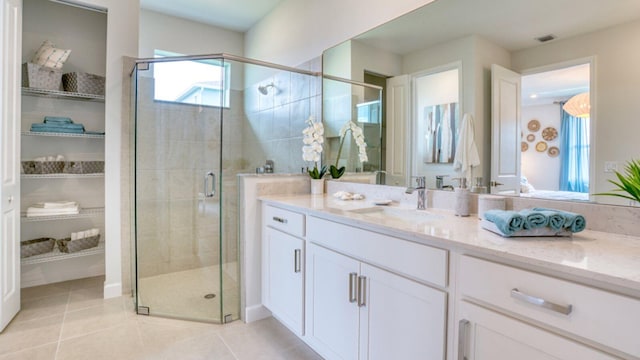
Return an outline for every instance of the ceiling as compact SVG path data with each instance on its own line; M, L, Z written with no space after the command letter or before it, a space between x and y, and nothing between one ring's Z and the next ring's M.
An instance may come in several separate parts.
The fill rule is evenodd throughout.
M240 32L245 32L261 19L269 13L283 1L281 0L183 0L179 1L173 0L141 0L141 8L150 10L165 14L182 18L215 26Z

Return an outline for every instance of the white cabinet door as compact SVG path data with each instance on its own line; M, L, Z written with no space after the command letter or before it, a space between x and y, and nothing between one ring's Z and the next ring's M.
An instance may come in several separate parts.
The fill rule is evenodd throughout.
M264 265L265 287L263 293L263 304L271 310L274 316L299 336L303 336L303 312L304 296L303 287L304 272L303 259L304 241L274 229L266 227L264 236L265 266Z
M365 304L361 309L361 350L360 359L445 359L446 307L446 294L440 291L366 264L361 264L361 276L366 279L366 296L360 302Z
M359 310L355 293L355 284L359 270L359 262L355 260L313 244L308 244L306 251L306 298L305 337L312 348L325 358L330 359L358 359L359 329Z
M611 356L541 329L464 301L461 301L459 306L458 339L458 352L464 351L464 357L458 354L457 359L476 360L549 360L553 359L574 360L616 359Z
M19 244L20 234L20 174L19 170L20 146L20 116L21 112L20 91L21 34L22 30L22 0L2 0L0 11L0 46L1 50L0 69L0 174L1 181L0 190L0 329L1 332L20 309L20 248Z

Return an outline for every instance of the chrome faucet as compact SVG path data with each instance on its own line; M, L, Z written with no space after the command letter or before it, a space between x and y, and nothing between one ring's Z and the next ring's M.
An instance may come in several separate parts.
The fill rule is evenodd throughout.
M416 190L418 190L417 209L420 210L425 210L426 196L426 180L425 176L413 176L416 180L416 187L408 187L405 192L408 194L412 194Z

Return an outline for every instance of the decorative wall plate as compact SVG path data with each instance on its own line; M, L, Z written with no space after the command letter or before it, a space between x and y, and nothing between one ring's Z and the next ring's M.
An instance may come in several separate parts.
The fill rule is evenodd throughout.
M539 130L540 128L540 122L536 119L534 119L529 121L527 126L530 131L535 132Z
M521 142L521 152L524 152L528 150L528 145L525 141Z
M527 139L528 142L532 142L535 141L535 135L533 134L528 134L526 139Z
M543 152L547 150L547 143L543 141L541 141L536 144L535 149L539 152Z
M546 128L542 130L542 138L547 141L553 141L551 140L557 139L556 138L558 134L557 130L553 127L546 127Z
M559 148L555 146L553 146L549 148L547 152L549 157L557 157L559 154Z

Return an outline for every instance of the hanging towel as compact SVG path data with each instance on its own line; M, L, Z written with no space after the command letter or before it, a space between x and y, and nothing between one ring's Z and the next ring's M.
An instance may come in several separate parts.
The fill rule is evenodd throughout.
M523 227L524 220L522 215L514 211L498 210L489 210L484 213L484 218L488 221L494 223L499 230L507 236L510 236L514 234L514 232L521 230Z
M474 128L472 115L468 114L464 114L461 126L453 164L453 169L460 174L461 177L466 177L468 185L472 183L472 176L471 172L472 168L480 165L480 161L477 148L474 137Z
M524 230L540 228L545 227L548 225L549 220L547 216L539 211L534 210L530 209L524 209L519 212L522 216L524 220L523 223L523 228Z
M541 211L552 211L557 213L563 216L565 220L564 228L572 232L579 232L583 231L586 227L586 220L583 215L571 212L561 210L545 208L535 208L532 210Z

